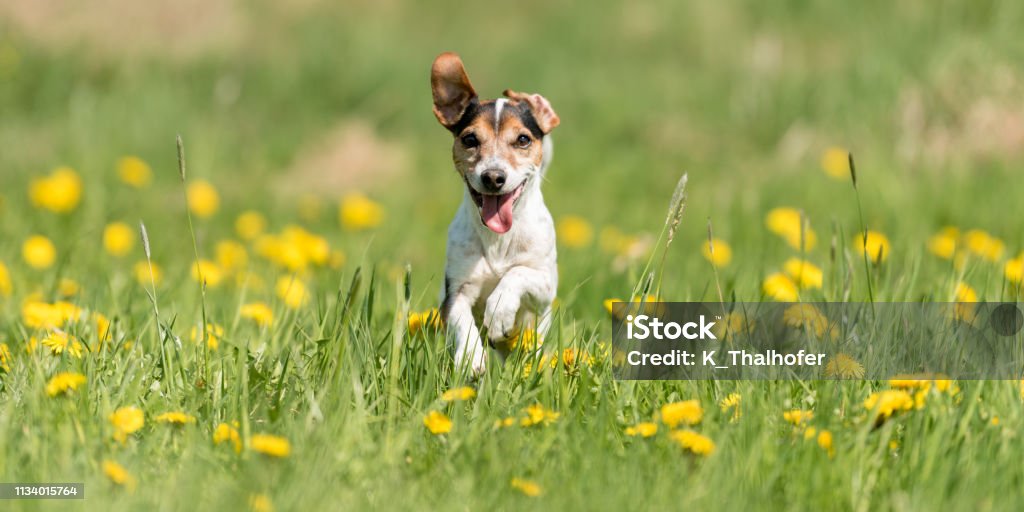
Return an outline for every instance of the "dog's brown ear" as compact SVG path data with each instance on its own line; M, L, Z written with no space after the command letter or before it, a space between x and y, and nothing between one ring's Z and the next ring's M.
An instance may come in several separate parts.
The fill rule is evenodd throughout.
M451 128L459 121L469 105L477 96L466 73L462 61L456 53L446 52L439 55L433 63L431 73L431 85L433 97L433 110L440 123L447 128Z
M542 132L546 134L559 125L560 119L551 106L550 102L545 98L539 94L532 94L517 92L509 89L502 92L505 96L515 101L522 101L528 104L531 112Z

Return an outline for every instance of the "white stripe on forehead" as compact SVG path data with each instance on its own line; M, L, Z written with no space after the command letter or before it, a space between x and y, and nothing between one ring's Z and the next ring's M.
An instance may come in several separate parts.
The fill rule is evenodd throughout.
M500 126L502 111L508 99L495 99L495 131L496 133L500 131Z

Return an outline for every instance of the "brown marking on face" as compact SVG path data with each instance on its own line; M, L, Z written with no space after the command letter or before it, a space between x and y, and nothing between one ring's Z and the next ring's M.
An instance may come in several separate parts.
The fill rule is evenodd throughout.
M496 99L480 103L477 115L455 137L453 145L453 160L458 171L464 175L473 171L474 166L482 160L495 159L507 162L513 168L521 168L528 164L539 167L543 159L542 141L532 133L524 122L518 109L522 108L517 102L506 101L502 110L500 119L495 119L496 109Z

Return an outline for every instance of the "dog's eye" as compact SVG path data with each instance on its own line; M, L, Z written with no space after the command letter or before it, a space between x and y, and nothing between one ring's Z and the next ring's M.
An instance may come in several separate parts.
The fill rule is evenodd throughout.
M522 134L517 137L516 142L516 146L520 148L525 148L529 147L532 141L526 134Z
M479 146L480 142L474 134L470 133L469 134L463 135L460 140L464 147L469 148L474 148Z

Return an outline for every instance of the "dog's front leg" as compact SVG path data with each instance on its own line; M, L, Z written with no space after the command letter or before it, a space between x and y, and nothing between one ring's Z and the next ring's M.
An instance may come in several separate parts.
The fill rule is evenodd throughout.
M457 370L470 369L474 375L481 375L486 369L486 350L483 345L479 331L475 323L472 308L472 301L466 295L458 294L452 298L446 321L448 335L453 339L455 348L454 361Z
M538 314L546 312L554 298L555 286L550 272L522 266L517 266L507 272L487 299L483 323L487 330L488 338L494 342L509 339L515 332L517 315L525 299Z

